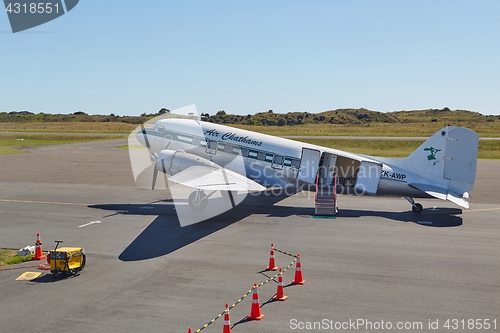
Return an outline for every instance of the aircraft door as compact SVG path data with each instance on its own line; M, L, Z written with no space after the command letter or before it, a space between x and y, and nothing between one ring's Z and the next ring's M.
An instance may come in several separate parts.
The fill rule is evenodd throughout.
M334 177L336 170L336 166L337 156L330 153L323 153L320 161L319 176L319 183L327 185L333 185Z
M320 151L318 150L306 148L302 148L302 154L300 167L299 172L297 178L302 181L313 184L315 183L316 175L318 171L320 158Z
M381 171L382 166L377 163L362 161L360 164L357 174L357 177L355 186L355 190L357 194L366 194L375 195L377 192Z

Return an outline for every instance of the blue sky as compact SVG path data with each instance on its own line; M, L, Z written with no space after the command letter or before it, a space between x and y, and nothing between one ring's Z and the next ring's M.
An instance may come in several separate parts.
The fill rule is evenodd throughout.
M27 110L37 113L69 113L81 110L90 114L136 115L156 112L163 107L174 109L195 103L199 112L212 114L222 109L234 114L251 114L271 109L277 112L301 111L318 112L340 108L361 107L382 112L432 108L466 109L484 114L500 114L500 22L500 0L478 1L370 1L284 0L262 1L166 1L162 0L134 1L123 0L109 1L81 0L74 9L56 20L23 32L12 34L6 12L0 14L0 111Z

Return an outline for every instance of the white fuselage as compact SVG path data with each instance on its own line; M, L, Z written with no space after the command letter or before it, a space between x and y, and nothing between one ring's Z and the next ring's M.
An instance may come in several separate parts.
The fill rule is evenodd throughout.
M157 121L154 127L145 130L152 151L157 154L164 149L173 150L179 149L191 154L203 157L223 167L242 174L266 187L293 187L300 188L315 183L317 173L325 183L331 182L333 173L337 176L337 192L345 194L365 194L391 196L428 197L428 195L407 185L413 182L435 184L444 181L436 177L423 178L423 176L404 169L400 159L384 159L354 154L335 149L323 147L207 122L183 119L166 119ZM372 167L372 173L364 175L359 174L361 164ZM137 139L144 145L143 133L137 133ZM367 192L355 190L366 187L375 189Z

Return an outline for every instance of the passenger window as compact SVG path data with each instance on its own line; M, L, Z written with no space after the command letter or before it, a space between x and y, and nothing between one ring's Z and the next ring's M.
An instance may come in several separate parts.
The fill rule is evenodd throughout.
M226 144L224 147L224 152L228 153L232 153L233 151L233 146L231 145Z
M277 155L275 155L273 161L274 164L279 164L279 165L283 164L283 160L284 160L283 156Z
M292 159L291 166L293 168L299 169L300 165L300 160L298 160L294 159L293 161Z
M206 153L211 154L216 154L218 142L217 141L213 141L209 140L207 142Z
M249 155L249 149L247 148L241 148L241 153L243 157L248 157Z
M275 155L272 162L272 167L276 169L282 169L283 167L284 157L279 155Z
M213 150L217 149L218 142L216 141L208 141L208 148L211 149L215 149Z
M266 158L266 153L264 152L258 152L257 157L258 160L260 160L264 161Z

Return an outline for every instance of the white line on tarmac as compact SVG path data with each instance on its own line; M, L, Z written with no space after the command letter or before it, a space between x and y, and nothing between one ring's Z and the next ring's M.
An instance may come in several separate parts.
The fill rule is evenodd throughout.
M495 207L497 208L492 208L476 209L468 210L464 210L463 213L474 212L485 211L489 211L500 210L500 207Z
M79 228L80 228L90 225L95 224L99 224L102 222L98 220L99 221L93 221L79 226Z
M0 202L22 203L27 203L44 204L63 205L70 205L85 206L89 206L89 204L78 203L60 202L49 202L41 201L21 200L12 200L0 199Z

